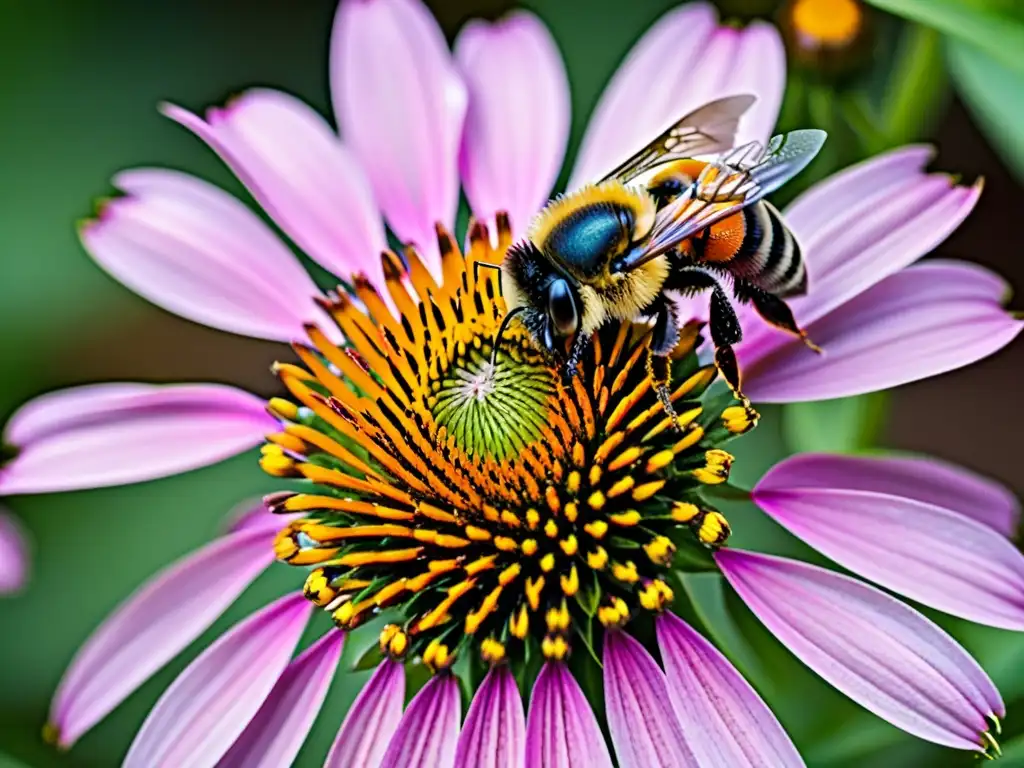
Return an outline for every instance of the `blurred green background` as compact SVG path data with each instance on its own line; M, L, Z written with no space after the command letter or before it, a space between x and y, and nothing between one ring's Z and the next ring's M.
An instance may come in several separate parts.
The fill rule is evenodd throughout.
M149 164L187 169L245 197L239 185L202 144L155 112L162 98L199 110L251 85L268 85L297 94L329 115L325 61L335 0L222 2L6 0L0 4L0 330L0 421L32 395L76 383L114 380L231 382L265 395L275 391L267 366L286 351L276 345L220 334L169 315L120 287L92 264L76 242L74 221L90 213L92 200L109 192L108 179L120 168ZM213 636L295 581L286 568L273 568L200 641L143 687L67 755L43 745L39 736L53 690L73 652L103 616L147 576L215 535L233 504L274 488L249 455L185 476L124 488L7 500L33 537L35 562L30 584L20 595L0 600L0 766L106 766L118 764L146 712L169 682ZM1017 284L1024 284L1018 220L1024 209L1024 109L1024 12L1020 0L875 0L877 6L912 17L912 25L875 11L850 62L844 53L794 69L782 126L817 125L831 131L830 154L812 170L817 175L907 140L939 144L938 166L971 177L984 173L989 181L979 209L939 252L993 266ZM1024 429L1024 410L1018 406L1024 349L1019 345L970 369L902 388L889 396L768 411L763 427L743 444L738 481L751 482L776 458L795 449L850 449L876 444L929 452L986 472L1024 492L1016 438ZM832 693L767 636L731 595L697 578L694 592L782 718L811 766L969 765L975 758L918 743ZM536 0L526 3L548 22L565 55L573 89L573 146L601 89L629 47L660 14L676 4L667 0ZM1024 765L1024 748L1013 746L1024 695L1024 639L935 616L974 652L1000 686L1010 707L1005 765ZM340 674L298 764L319 765L362 677ZM748 507L727 510L743 540L767 549L807 553ZM498 0L431 1L449 37L470 16L499 14L515 4ZM779 14L775 0L722 0L726 18Z

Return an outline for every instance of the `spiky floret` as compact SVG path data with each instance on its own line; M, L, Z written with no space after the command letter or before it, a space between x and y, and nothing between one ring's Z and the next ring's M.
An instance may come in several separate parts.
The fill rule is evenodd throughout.
M298 404L275 398L269 408L288 425L264 447L263 467L273 475L308 479L309 492L273 494L267 501L276 512L306 514L282 530L275 545L278 558L294 565L315 566L304 585L309 599L330 611L339 628L350 629L385 611L394 618L381 637L381 650L396 656L414 653L435 669L447 667L464 646L474 646L489 663L520 658L529 645L552 659L567 656L577 636L592 638L593 625L620 626L638 611L660 611L674 596L664 577L680 546L718 546L728 534L728 524L701 497L701 487L725 481L732 458L716 445L757 419L748 406L700 399L715 377L713 366L699 366L695 355L696 329L684 334L672 360L672 401L677 414L674 426L651 386L648 368L650 329L629 323L610 323L596 334L578 375L568 380L532 347L528 333L514 325L502 338L493 368L490 363L491 343L505 310L494 271L476 268L481 263L497 263L509 242L509 229L500 221L497 254L482 226L473 226L465 258L446 233L440 232L443 280L438 284L413 250L405 252L406 270L395 254L384 254L386 287L398 317L365 279L355 278L356 302L340 293L324 304L348 340L340 349L318 328L309 327L310 345L294 345L303 366L278 364L277 373Z

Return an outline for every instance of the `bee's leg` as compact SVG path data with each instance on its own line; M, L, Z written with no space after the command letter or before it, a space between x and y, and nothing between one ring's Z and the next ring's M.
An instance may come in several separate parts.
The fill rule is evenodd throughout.
M661 293L655 305L650 308L655 317L651 348L651 353L648 359L648 372L651 378L652 384L666 414L671 419L674 427L679 430L677 416L671 401L670 390L671 362L669 356L679 341L678 318L675 304L665 295Z
M715 356L715 363L726 382L738 397L742 397L740 386L740 371L732 345L739 343L742 339L742 331L739 321L730 301L721 286L716 283L712 290L709 326L712 341L716 349Z
M578 332L573 342L566 364L566 377L570 379L577 374L580 361L585 350L590 340L590 334L586 334L582 332Z
M746 281L736 280L735 293L738 300L744 303L750 302L761 317L768 323L773 326L794 334L801 338L806 346L819 354L823 351L808 336L805 330L798 326L791 310L784 300Z

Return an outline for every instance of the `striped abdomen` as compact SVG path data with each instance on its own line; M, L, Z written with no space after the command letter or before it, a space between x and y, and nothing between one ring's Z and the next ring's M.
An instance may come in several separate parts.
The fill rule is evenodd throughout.
M774 295L784 297L805 293L807 277L799 245L792 233L784 224L778 210L768 202L761 201L712 226L704 248L697 251L703 255L702 260L718 265L736 277L741 278Z

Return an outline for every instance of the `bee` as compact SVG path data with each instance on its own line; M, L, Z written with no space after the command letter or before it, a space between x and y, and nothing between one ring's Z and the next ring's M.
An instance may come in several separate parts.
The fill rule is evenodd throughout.
M717 367L730 387L740 396L740 374L733 348L742 338L741 325L723 282L739 304L750 304L767 323L800 336L815 350L783 299L806 292L807 274L798 243L775 207L762 199L805 168L824 144L824 131L800 130L774 137L765 148L755 142L732 149L739 119L754 102L753 96L734 96L710 103L681 118L648 145L598 181L550 201L532 220L526 238L510 247L501 266L502 292L509 310L498 336L516 315L541 348L567 365L567 375L572 376L592 335L608 320L653 320L652 369L661 399L667 402L668 355L679 340L677 311L670 294L691 295L711 291L709 327ZM693 156L713 155L708 163Z

